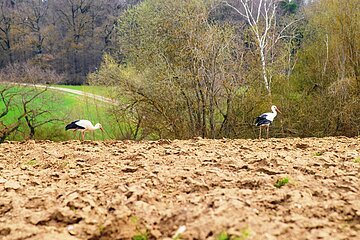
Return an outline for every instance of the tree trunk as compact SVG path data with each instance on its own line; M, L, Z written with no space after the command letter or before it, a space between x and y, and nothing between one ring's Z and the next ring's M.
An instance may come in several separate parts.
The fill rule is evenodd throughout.
M262 73L265 86L269 96L271 96L271 89L269 80L267 75L267 71L266 60L265 56L264 49L261 49L260 53L261 57Z
M2 130L0 132L0 143L4 142L7 137L13 132L17 130L19 127L21 122L19 118L18 121L10 126L11 127L6 127Z

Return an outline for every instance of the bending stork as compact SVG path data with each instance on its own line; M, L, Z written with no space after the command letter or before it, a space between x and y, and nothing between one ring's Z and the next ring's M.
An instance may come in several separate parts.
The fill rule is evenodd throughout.
M99 130L103 131L102 125L99 123L97 123L94 127L92 124L89 120L76 120L70 123L71 124L66 125L65 130L73 130L75 135L76 131L81 131L82 133L82 140L84 141L85 136L85 132L90 131L94 131L97 129L101 129Z
M259 139L261 139L261 133L262 127L267 127L267 139L269 136L269 127L271 123L272 123L274 119L277 115L277 112L281 113L279 109L274 105L271 108L272 112L264 113L257 117L255 123L255 125L260 127L259 130Z

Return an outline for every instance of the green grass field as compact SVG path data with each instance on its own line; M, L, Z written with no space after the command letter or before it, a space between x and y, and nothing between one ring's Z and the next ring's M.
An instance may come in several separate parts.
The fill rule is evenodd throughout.
M81 119L89 119L94 125L98 122L100 122L105 130L105 133L98 130L93 133L86 133L86 139L102 140L119 138L120 133L123 129L122 123L118 124L108 112L111 105L93 99L78 95L63 92L56 90L48 89L42 96L31 104L32 107L47 106L45 107L51 110L51 117L59 119L58 121L48 123L36 129L35 139L47 139L56 141L73 139L75 138L79 139L79 132L75 137L72 132L64 130L66 124L74 120ZM4 117L0 119L0 121L7 125L15 121L22 111L21 97L15 97L9 113ZM69 88L89 92L95 94L101 95L107 91L105 87L89 86L72 86L56 85L56 86ZM27 126L23 123L19 130L8 139L10 140L23 140L27 135ZM20 92L29 91L29 87L14 87L10 90L13 92ZM0 109L4 109L4 104L0 101ZM39 121L43 120L40 116Z

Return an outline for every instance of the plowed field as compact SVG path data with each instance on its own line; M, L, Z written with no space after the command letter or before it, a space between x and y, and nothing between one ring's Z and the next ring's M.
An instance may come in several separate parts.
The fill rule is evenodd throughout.
M7 142L0 145L0 239L8 240L23 239L48 239L52 240L91 239L172 239L181 225L187 228L177 239L287 239L360 239L360 138L333 137L327 138L248 140L209 140L205 139L145 141L141 142L123 141L85 142L75 141L61 142L41 141Z

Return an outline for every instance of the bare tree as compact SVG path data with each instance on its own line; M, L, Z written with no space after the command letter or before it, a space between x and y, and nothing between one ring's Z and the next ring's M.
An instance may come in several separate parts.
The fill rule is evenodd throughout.
M0 113L0 143L10 136L13 132L17 131L24 121L29 131L28 138L33 139L37 128L45 124L56 121L61 121L62 119L55 117L52 113L50 103L53 101L50 101L51 95L44 93L47 92L47 88L43 89L38 89L34 87L24 87L20 88L14 85L8 85L1 87L0 92L1 103L5 108ZM5 120L10 111L14 111L17 107L19 110L15 118ZM3 122L8 122L12 122L7 124ZM42 97L43 99L39 101Z
M121 95L121 101L130 105L135 120L133 126L141 125L142 129L156 134L160 137L188 138L194 136L217 138L232 130L228 120L234 118L232 102L242 84L241 57L240 49L234 40L236 32L232 28L208 22L211 8L201 0L194 0L189 4L182 2L169 2L164 0L149 3L126 13L119 22L118 34L119 40L119 47L126 58L127 66L119 64L123 59L115 54L116 59L107 55L100 69L93 77L90 82L117 86Z
M43 89L39 89L31 87L20 93L21 99L22 110L26 124L29 130L29 139L33 139L35 135L35 130L39 127L45 124L52 122L64 120L57 117L53 116L51 109L51 106L49 106L49 97L45 97L44 93L48 90L47 88ZM41 104L34 104L35 100L41 99L42 98Z
M24 26L30 33L30 37L34 39L31 41L36 54L42 54L44 51L44 41L45 37L44 32L48 10L49 5L47 1L37 0L24 0L18 4L18 8L17 15L20 20L20 24Z
M83 83L87 73L94 71L99 64L101 60L102 53L111 48L113 35L118 16L125 6L122 2L113 0L109 1L75 0L58 0L52 4L51 10L55 14L54 25L59 35L58 38L63 40L64 48L58 48L58 54L63 56L59 61L62 61L61 68L67 72L72 83ZM57 41L57 39L52 39L52 41Z
M3 120L8 113L9 113L10 107L13 102L13 100L16 95L11 91L13 87L14 86L7 85L3 85L1 90L0 88L0 90L1 104L4 105L4 109L0 112L0 143L1 143L11 134L18 129L24 116L24 114L20 114L14 122L10 124L4 124Z
M12 37L12 30L14 23L14 17L12 13L13 12L12 5L11 5L6 1L2 1L0 4L0 45L1 49L5 52L8 57L8 61L11 63L13 62L12 43L11 39Z
M55 83L62 80L62 76L57 74L53 71L43 69L38 66L31 65L30 63L25 63L23 64L17 64L9 65L0 71L0 82L2 83L0 86L0 105L4 106L0 113L0 142L2 142L21 127L24 122L29 130L28 138L34 138L36 129L41 126L48 123L61 120L59 116L55 116L52 111L53 107L51 104L58 101L52 94L47 93L48 88L42 89L44 88L39 89L31 85L23 87L20 85L13 83L45 83L50 82ZM5 81L12 82L8 84L4 83ZM15 117L11 116L15 113Z
M270 58L275 46L281 39L288 38L287 31L291 26L301 19L294 20L283 26L279 26L276 19L278 3L281 1L277 0L260 0L256 1L252 0L236 0L239 6L236 6L226 1L224 3L243 17L248 24L255 37L260 57L263 81L268 94L271 96L271 85L272 75L269 71Z

